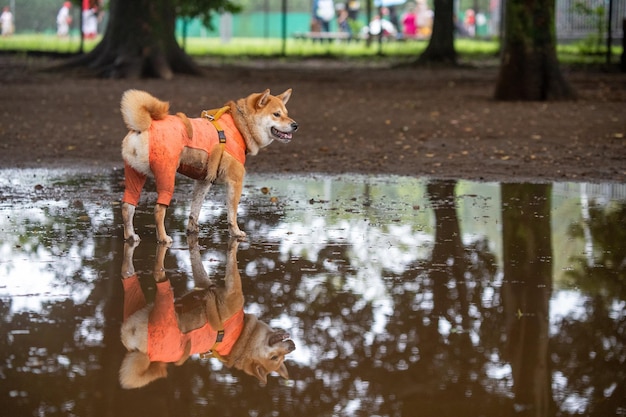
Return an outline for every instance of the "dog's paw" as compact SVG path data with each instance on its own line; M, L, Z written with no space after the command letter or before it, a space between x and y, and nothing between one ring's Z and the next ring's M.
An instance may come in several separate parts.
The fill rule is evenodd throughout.
M140 239L139 235L133 233L126 236L125 237L125 241L131 243L139 243L141 239Z
M241 239L245 239L247 235L246 234L245 232L239 229L231 229L230 232L230 236L236 238Z
M168 246L172 244L173 240L170 236L166 235L163 237L158 237L157 239L157 243Z

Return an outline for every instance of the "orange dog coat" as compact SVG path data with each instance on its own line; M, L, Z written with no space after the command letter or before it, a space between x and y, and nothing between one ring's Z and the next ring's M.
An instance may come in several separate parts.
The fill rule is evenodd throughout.
M240 335L244 325L244 313L242 309L224 322L224 336L220 343L216 345L218 332L207 323L201 327L186 333L181 332L178 325L173 293L169 281L156 283L157 289L154 305L149 317L148 332L148 354L150 361L169 362L176 362L183 356L187 343L191 343L190 354L204 353L213 349L221 356L227 356ZM125 295L125 307L124 314L125 318L146 304L138 279L136 275L123 280Z
M215 126L208 120L204 118L188 119L193 129L193 136L189 137L186 126L178 116L168 115L165 119L153 121L149 129L149 162L151 170L154 175L158 197L156 202L166 206L170 204L174 190L176 171L195 179L203 180L207 177L206 167L199 168L195 166L179 165L181 154L185 148L193 149L210 155L215 146L219 146L218 133ZM245 163L246 145L230 114L223 114L219 119L219 123L227 138L224 151L232 156L243 164ZM123 201L136 206L139 201L141 191L146 180L146 176L125 163L125 176L126 186Z

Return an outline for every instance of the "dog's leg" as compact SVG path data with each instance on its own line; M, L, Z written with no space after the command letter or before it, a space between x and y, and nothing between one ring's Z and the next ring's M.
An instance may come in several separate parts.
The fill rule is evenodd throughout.
M135 233L133 225L133 219L136 205L138 204L141 192L146 180L146 175L138 171L126 162L124 166L125 182L125 189L122 201L122 214L124 229L124 240L140 241L139 236Z
M195 287L200 288L208 288L211 286L212 282L202 263L202 258L200 252L200 247L198 243L198 235L194 233L187 236L187 241L189 246L192 274Z
M211 186L211 182L207 181L197 181L195 184L192 196L191 206L188 223L187 230L187 234L197 234L199 231L199 225L198 221L201 208L207 193Z
M229 241L225 274L226 279L225 282L227 294L243 294L240 272L238 267L237 256L238 249L241 238L231 237Z
M124 296L123 319L125 321L133 314L142 308L146 306L146 300L134 268L133 259L134 251L139 243L135 241L125 242L124 245L123 259L121 271L122 283L124 290Z
M134 251L136 247L137 247L139 243L135 241L131 242L125 242L124 247L123 258L121 270L122 279L128 278L136 274L133 261Z
M167 206L163 204L158 203L155 205L154 212L157 235L157 241L162 244L168 245L172 243L172 238L167 235L164 224Z
M230 237L246 238L246 233L239 229L237 222L237 213L243 185L243 174L240 179L229 179L227 182L227 214L229 229Z
M133 223L133 219L135 211L135 206L129 203L124 202L122 205L122 214L124 229L124 239L128 241L133 241L137 242L140 241L140 237L135 233Z
M167 251L169 247L169 245L162 244L158 244L155 258L155 262L153 271L153 275L155 282L163 282L167 280L164 265L164 259Z

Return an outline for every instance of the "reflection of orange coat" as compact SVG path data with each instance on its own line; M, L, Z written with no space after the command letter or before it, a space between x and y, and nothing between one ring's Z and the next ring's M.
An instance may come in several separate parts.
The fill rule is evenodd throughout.
M213 348L217 338L217 331L207 323L201 327L185 333L181 332L178 325L173 293L169 281L157 282L157 292L155 297L154 306L149 316L148 333L148 354L150 361L169 362L176 362L184 355L187 342L191 343L191 354L208 352ZM222 356L227 356L241 333L244 323L244 313L242 309L224 322L224 337L214 350ZM136 276L123 280L125 295L124 305L125 303L124 319L145 304L139 281Z
M199 170L188 167L179 166L180 156L185 147L202 151L209 155L211 151L219 142L217 131L214 125L208 120L204 118L188 119L193 129L193 134L191 138L188 136L185 124L176 116L169 115L165 119L152 121L149 131L149 164L155 178L158 196L157 203L168 206L174 193L175 177L177 171L196 179L204 179L207 174L205 170ZM232 116L226 113L221 116L218 122L226 136L225 151L243 164L245 163L246 146L243 137L235 125ZM147 177L126 164L125 168L126 186L123 202L136 206L139 201L141 191Z

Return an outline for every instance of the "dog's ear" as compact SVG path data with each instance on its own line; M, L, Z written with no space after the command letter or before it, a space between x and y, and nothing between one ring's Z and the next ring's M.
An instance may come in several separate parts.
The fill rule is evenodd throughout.
M285 104L285 106L290 98L292 91L291 87L290 89L288 89L277 97L283 101L283 104Z
M288 380L289 380L289 375L286 367L284 363L283 362L277 371L276 371L283 379Z
M263 107L267 104L269 96L270 96L270 90L268 89L266 89L263 93L262 92L257 100L256 105L258 108L262 108Z
M253 372L254 372L254 376L259 380L261 384L265 386L267 383L267 371L259 364L255 364Z

